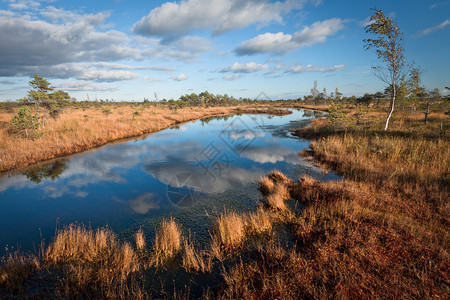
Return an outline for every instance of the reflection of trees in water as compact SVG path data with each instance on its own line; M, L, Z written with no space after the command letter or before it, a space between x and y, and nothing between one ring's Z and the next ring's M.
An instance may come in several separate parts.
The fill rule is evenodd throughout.
M327 115L323 112L318 111L304 110L303 115L303 117L312 117L316 118L321 117Z
M303 117L310 117L314 116L314 111L306 110L304 110L303 115Z
M24 175L30 180L34 182L39 183L45 178L50 178L54 180L60 176L67 168L66 164L68 161L68 159L62 159L50 163L33 167L26 170L21 174Z
M224 116L214 116L208 117L201 119L202 125L203 126L213 120L224 120L226 121L231 117L228 115Z

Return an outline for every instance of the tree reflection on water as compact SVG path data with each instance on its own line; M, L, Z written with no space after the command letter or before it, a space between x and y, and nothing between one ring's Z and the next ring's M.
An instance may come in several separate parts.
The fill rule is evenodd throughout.
M26 176L29 180L39 184L43 180L41 179L49 178L53 181L61 175L67 168L66 163L70 160L66 159L60 159L47 164L43 164L28 169L21 173Z

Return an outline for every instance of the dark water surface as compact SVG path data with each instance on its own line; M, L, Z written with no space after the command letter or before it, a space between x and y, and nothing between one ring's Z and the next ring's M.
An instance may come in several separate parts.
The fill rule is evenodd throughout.
M252 210L261 200L256 183L259 177L271 170L278 169L294 178L306 174L325 180L338 179L333 173L325 174L297 154L309 146L309 142L290 135L289 130L307 125L316 115L308 111L294 110L293 114L284 116L247 115L205 119L185 124L137 139L106 146L30 168L19 173L10 173L0 177L0 254L4 253L6 246L10 249L33 250L43 240L48 244L57 229L74 222L81 223L94 228L107 225L121 237L129 238L139 227L143 227L150 241L156 226L162 218L172 216L180 222L185 232L189 232L200 244L208 239L212 219L225 209Z

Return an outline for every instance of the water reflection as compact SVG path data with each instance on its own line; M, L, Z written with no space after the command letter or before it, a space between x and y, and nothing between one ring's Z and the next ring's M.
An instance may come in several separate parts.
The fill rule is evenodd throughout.
M42 179L49 178L53 181L61 175L67 168L66 163L69 159L62 159L50 163L36 166L30 168L21 173L24 175L30 180L36 183L41 183Z
M140 139L109 145L47 164L36 166L20 173L0 176L0 253L6 244L12 246L21 245L23 249L31 249L33 244L40 244L40 233L47 241L54 233L56 219L61 225L76 222L88 224L94 227L108 225L117 232L124 230L139 219L150 219L173 213L178 209L183 209L186 219L199 213L192 213L191 207L200 207L209 203L213 197L222 199L217 205L223 207L231 204L234 196L219 197L249 190L249 186L254 186L258 178L272 169L278 169L295 177L305 173L315 176L321 176L320 171L301 159L297 154L310 143L290 136L289 129L306 125L315 114L295 110L292 115L280 116L247 115L228 117L212 117L178 126ZM336 179L332 173L323 178ZM239 203L250 203L244 199L240 199ZM252 190L256 198L260 195Z

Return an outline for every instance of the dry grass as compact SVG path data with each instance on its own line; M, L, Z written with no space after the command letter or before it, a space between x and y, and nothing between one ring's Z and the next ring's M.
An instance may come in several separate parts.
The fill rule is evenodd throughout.
M189 272L193 270L196 272L200 271L203 272L210 272L212 268L212 260L211 256L206 254L204 251L200 251L196 250L193 242L189 242L188 240L183 240L183 250L184 248L182 259L182 265L185 270Z
M182 241L182 236L180 227L172 217L168 220L164 219L159 227L156 232L155 242L153 248L158 256L165 258L171 258L175 256L181 249Z
M146 245L145 236L143 231L141 227L136 233L135 235L135 239L136 247L139 251L143 251L145 249Z
M28 255L23 254L18 252L9 253L2 258L0 262L0 287L3 286L7 292L17 292L21 293L24 292L24 284L31 276L35 268L39 268L39 261L36 256Z
M347 178L341 182L320 182L308 177L301 178L298 182L287 185L292 198L305 204L304 211L285 220L296 243L290 248L271 240L259 251L260 259L234 266L224 273L225 284L222 298L244 298L248 299L275 298L290 299L309 298L408 298L435 299L448 298L450 279L448 270L450 237L449 225L450 221L449 188L449 142L445 136L436 134L436 122L441 122L437 113L434 122L425 128L417 116L404 116L404 120L395 120L388 132L379 131L377 123L371 128L343 133L329 131L327 120L318 120L309 128L298 133L318 140L311 145L313 157L329 168L339 172Z
M42 254L38 256L15 253L6 255L2 260L0 268L0 295L11 297L19 294L27 298L53 297L70 299L75 298L100 298L123 299L131 297L141 299L146 293L137 283L134 276L140 268L140 264L134 251L128 243L120 243L110 229L102 228L96 230L88 229L80 225L70 225L58 231L54 239L46 248L42 246ZM51 290L46 289L42 284L43 279ZM1 294L2 290L11 294ZM31 287L29 291L25 287Z
M286 209L286 205L284 201L285 199L283 196L283 191L279 190L282 192L275 192L265 197L266 203L269 207L275 210L284 210ZM284 185L280 185L276 188L281 187L283 190L286 189Z
M278 170L273 170L266 176L275 183L281 183L286 184L290 182L290 181L283 173Z
M127 243L119 243L112 231L106 228L101 228L94 231L78 225L71 225L58 231L53 242L48 247L44 255L43 260L47 266L62 269L65 274L61 289L63 295L81 295L101 293L108 295L115 295L126 284L127 280L131 274L139 270L139 262L135 253L131 246Z
M63 155L79 152L120 139L138 136L145 134L162 130L176 124L194 120L209 116L242 113L254 110L251 106L228 107L215 107L205 108L199 107L178 109L176 113L166 107L155 107L142 105L141 107L131 106L122 106L115 108L111 105L106 107L112 113L108 114L103 113L104 107L84 109L69 109L56 120L51 120L42 130L43 136L35 140L23 139L9 134L7 126L0 129L0 172L23 167L37 162L46 160ZM13 113L0 112L0 120L11 120ZM133 114L139 109L139 115ZM259 112L264 113L265 109Z
M284 174L277 170L270 172L267 176L260 178L259 183L260 190L264 197L266 204L271 208L277 210L286 210L286 205L284 201L290 198L288 187L290 185L292 185L292 181L285 176Z
M229 211L231 212L226 212L220 215L215 221L212 239L212 245L213 253L218 254L221 252L221 249L234 249L242 245L243 241L245 237L245 220L243 216L233 211ZM215 255L219 257L221 255Z
M259 207L256 212L247 214L246 219L246 223L249 228L250 232L261 233L270 231L272 228L273 219L270 213L263 208Z
M369 186L347 182L322 183L305 177L290 187L293 198L307 204L306 208L299 214L285 221L291 228L291 232L296 243L292 248L271 240L264 244L257 260L239 264L232 267L224 273L225 286L221 293L223 298L267 299L335 298L446 298L449 285L448 269L450 236L448 230L440 221L431 223L416 219L397 206L406 200L390 196Z
M273 193L275 186L274 182L267 176L266 176L259 178L259 188L262 194L264 195L268 195L272 193Z

